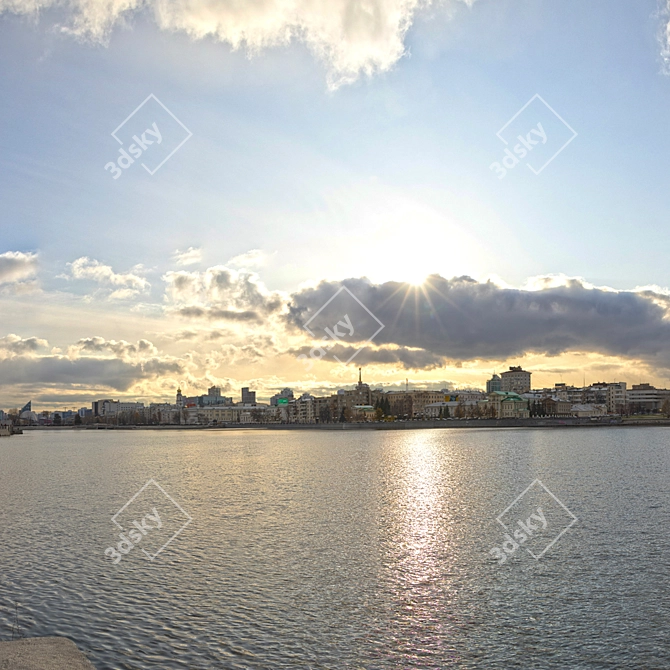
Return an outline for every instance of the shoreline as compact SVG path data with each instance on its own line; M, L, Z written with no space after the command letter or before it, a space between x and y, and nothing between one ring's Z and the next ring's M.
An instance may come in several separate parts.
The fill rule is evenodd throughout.
M479 419L406 421L354 423L308 424L249 424L231 423L214 426L196 425L144 425L122 426L99 424L88 426L23 426L22 431L121 431L144 430L171 431L175 430L192 431L255 430L320 430L343 431L386 430L453 429L482 428L502 429L507 428L560 428L583 427L611 427L670 426L670 419L632 419L610 418L598 419L570 417L562 418L507 419Z

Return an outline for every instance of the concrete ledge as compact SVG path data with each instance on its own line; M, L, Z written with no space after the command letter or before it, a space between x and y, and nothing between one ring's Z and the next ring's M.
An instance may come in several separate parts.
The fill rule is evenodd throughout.
M0 670L94 670L94 668L85 656L70 639L61 637L38 637L34 638L27 638L9 642L0 642Z

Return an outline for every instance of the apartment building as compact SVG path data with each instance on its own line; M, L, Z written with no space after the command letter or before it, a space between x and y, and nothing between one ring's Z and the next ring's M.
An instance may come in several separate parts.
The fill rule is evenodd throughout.
M252 405L256 404L256 391L250 391L249 387L245 387L241 389L241 400L242 404L248 405Z
M93 415L102 417L109 416L115 416L122 413L143 413L145 409L144 403L114 401L108 399L97 401L92 403L92 411Z
M617 382L608 384L606 395L606 406L608 414L625 414L627 411L627 382Z
M509 371L501 373L501 391L519 394L525 393L531 390L531 373L523 370L520 366L513 366L509 368Z

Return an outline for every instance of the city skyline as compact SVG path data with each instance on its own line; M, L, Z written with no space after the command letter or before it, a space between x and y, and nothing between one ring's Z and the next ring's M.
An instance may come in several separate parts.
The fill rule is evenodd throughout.
M460 387L447 386L438 389L438 385L411 385L408 378L401 384L383 385L363 381L363 367L358 367L358 381L332 387L322 387L318 390L307 391L288 387L274 389L273 396L257 398L257 392L249 387L241 387L228 396L217 386L209 387L206 393L198 393L199 389L191 389L191 393L184 393L180 385L175 391L176 399L173 404L171 398L159 398L145 399L119 396L97 399L87 403L93 407L93 416L98 416L97 406L107 402L118 406L158 406L203 407L218 405L247 407L254 406L276 406L278 398L302 399L308 397L321 399L343 393L348 394L364 388L377 395L425 394L472 395L483 398L497 391L517 393L523 395L529 401L558 395L571 398L572 403L595 402L594 397L603 394L609 386L616 391L610 400L616 406L632 405L640 409L647 403L653 403L648 408L659 410L666 399L670 400L670 390L656 387L648 382L630 383L625 380L611 381L599 381L574 385L561 381L549 386L539 386L531 382L533 372L525 370L520 366L511 366L506 370L493 372L482 386ZM40 409L37 414L75 413L90 412L89 407L54 407ZM25 410L35 412L30 399L20 410L21 403L14 403L8 412L21 415Z

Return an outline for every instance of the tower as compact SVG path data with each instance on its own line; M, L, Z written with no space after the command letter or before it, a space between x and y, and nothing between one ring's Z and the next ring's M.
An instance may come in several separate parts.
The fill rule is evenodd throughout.
M180 387L178 387L176 397L176 404L180 406L183 406L183 399L182 392Z

